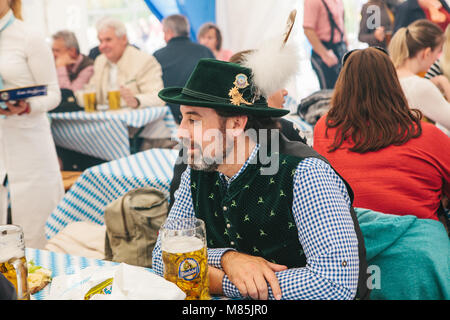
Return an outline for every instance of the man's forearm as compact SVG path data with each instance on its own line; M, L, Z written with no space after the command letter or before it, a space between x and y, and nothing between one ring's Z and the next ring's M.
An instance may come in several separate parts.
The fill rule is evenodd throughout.
M223 295L223 290L222 286L223 278L225 274L223 271L210 265L208 265L209 289L210 293L210 294L221 295Z
M306 267L301 268L295 268L282 271L276 273L280 286L282 295L281 299L286 300L350 300L354 298L354 295L351 290L316 273L311 271ZM229 279L227 275L224 275L222 282L223 295L229 297L242 299L243 297L237 288ZM268 290L268 300L274 300L275 298L269 285Z
M304 32L314 51L320 56L324 56L327 50L328 49L324 46L314 30L309 28L304 28Z

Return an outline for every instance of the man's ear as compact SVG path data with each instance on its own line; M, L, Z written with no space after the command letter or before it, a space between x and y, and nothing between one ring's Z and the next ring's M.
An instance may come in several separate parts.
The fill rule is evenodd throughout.
M227 129L232 130L232 135L237 136L243 133L247 124L248 120L248 117L244 115L239 115L232 117L228 118L228 120Z

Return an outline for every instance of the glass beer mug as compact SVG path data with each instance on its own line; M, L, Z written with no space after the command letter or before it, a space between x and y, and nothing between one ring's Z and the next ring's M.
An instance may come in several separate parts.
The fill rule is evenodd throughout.
M161 238L162 257L164 266L164 278L176 284L182 290L186 293L186 300L205 300L210 299L209 290L208 267L207 258L206 235L205 226L203 221L197 218L179 219L170 219L165 221L160 230Z
M30 298L27 279L28 276L27 263L25 255L25 251L24 236L21 226L11 225L0 225L0 272L15 286L17 294L17 299L22 300L29 300Z
M111 86L108 91L107 93L109 108L111 110L120 110L121 108L121 98L120 91L117 86Z
M92 112L96 111L96 103L97 105L96 97L96 93L95 86L90 85L86 84L84 88L83 97L84 106L85 112Z

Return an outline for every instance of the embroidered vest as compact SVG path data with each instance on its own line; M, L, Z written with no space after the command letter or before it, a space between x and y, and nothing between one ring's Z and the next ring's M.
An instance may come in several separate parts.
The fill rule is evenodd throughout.
M293 267L305 267L306 261L304 253L298 239L297 229L292 213L293 187L293 175L301 159L292 156L280 155L280 166L277 175L263 175L259 173L264 167L260 164L250 164L227 188L222 181L218 172L191 171L191 187L195 213L197 217L205 221L207 236L208 248L214 248L233 247L240 252L262 257L268 261Z
M314 150L303 143L289 141L280 134L280 144L279 169L277 175L261 175L258 171L265 167L259 163L251 164L231 183L228 189L221 180L218 172L207 172L191 170L191 187L195 216L205 221L208 246L210 248L234 248L239 252L262 257L268 261L293 267L303 267L306 263L306 258L298 239L297 229L292 213L293 187L293 176L300 161L308 157L318 158L327 163L329 162ZM367 284L367 262L364 241L353 206L350 211L358 241L359 269L359 275L356 299L368 299L370 294ZM353 191L346 181L342 179L346 186L351 201L353 201Z

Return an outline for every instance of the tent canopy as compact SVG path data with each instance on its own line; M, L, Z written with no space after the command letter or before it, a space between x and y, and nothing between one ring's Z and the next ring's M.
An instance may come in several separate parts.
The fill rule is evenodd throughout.
M215 11L215 1L207 0L197 0L193 1L177 0L144 0L147 5L154 15L160 20L172 14L181 14L187 17L190 22L191 28L191 39L196 40L196 35L201 25L206 22L216 22Z

